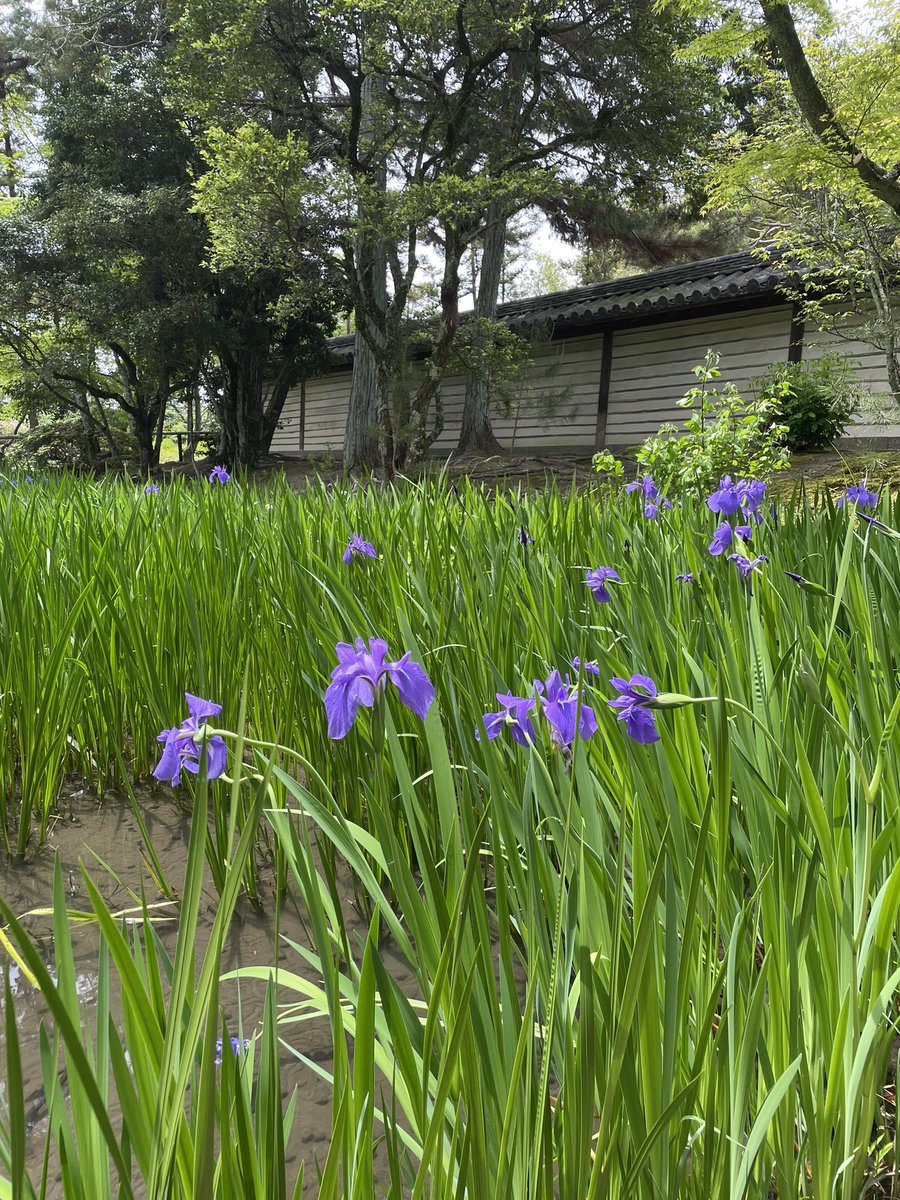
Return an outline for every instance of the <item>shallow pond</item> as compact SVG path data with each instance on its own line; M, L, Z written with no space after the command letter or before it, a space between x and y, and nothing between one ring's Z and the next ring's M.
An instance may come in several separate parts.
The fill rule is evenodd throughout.
M66 800L66 813L54 822L48 842L31 860L19 866L0 859L0 893L18 916L50 905L55 857L59 854L70 909L90 909L80 870L84 864L112 912L132 907L143 886L149 904L161 900L144 860L142 838L128 801L118 796L99 799L77 791ZM306 1162L304 1196L314 1196L317 1190L316 1163L322 1164L328 1149L331 1126L331 1087L285 1050L282 1056L284 1102L297 1086L300 1096L288 1151L291 1185L300 1159ZM30 1140L29 1163L33 1181L38 1180L48 1118L41 1085L39 1030L46 1011L40 994L13 964L12 979L28 1106ZM148 790L140 796L143 817L155 850L172 885L179 887L184 876L191 818L172 795ZM274 898L270 872L263 913L241 901L225 945L222 969L275 965ZM250 981L224 983L220 999L230 1028L237 1031L239 1015L245 1036L251 1035L261 1015L264 985ZM94 927L84 922L72 928L78 986L89 1025L97 988L98 944ZM285 1031L297 1048L327 1071L332 1061L330 1030L326 1021L308 1021ZM208 940L218 902L217 892L207 879L197 938L198 961ZM310 943L297 907L289 901L282 907L280 932L304 946ZM53 958L50 917L30 915L23 921L38 942L51 969ZM177 906L158 908L160 937L173 956L177 934ZM311 979L314 975L292 948L281 945L278 962ZM409 971L396 960L391 970L401 987L410 985ZM0 1060L6 1061L2 1025L0 1021ZM61 1195L58 1179L47 1200ZM346 894L344 911L351 912L351 897ZM113 1005L118 999L114 980Z

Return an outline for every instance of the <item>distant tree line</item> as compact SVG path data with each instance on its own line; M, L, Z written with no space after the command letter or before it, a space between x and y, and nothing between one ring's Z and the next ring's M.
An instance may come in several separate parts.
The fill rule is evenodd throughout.
M765 2L736 38L734 13L644 0L478 0L339 3L333 0L133 0L54 0L39 11L11 16L0 31L0 391L19 420L78 419L87 446L113 446L126 428L142 471L158 462L166 423L176 418L190 439L212 415L222 462L251 465L267 452L290 387L324 367L328 338L351 318L356 342L343 463L392 471L425 455L444 428L439 379L450 367L468 377L459 450L493 450L492 401L523 350L495 320L505 265L520 213L537 213L581 251L582 272L658 265L733 246L737 200L722 187L736 146L759 153L760 134L793 104L810 140L880 207L897 216L900 172L833 100L834 68L805 52L788 6ZM468 291L475 311L461 320L461 302Z

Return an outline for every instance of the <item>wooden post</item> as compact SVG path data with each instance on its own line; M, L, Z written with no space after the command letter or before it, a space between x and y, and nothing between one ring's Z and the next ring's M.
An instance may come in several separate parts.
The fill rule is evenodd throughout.
M605 448L606 434L613 347L613 331L610 327L604 330L602 345L600 377L598 393L597 412L595 436L595 450L601 450Z
M800 305L795 301L792 306L788 353L788 363L798 363L802 361L803 353L803 345L805 329L805 323L800 314Z
M302 452L305 448L306 401L305 379L300 382L300 403L299 426L299 445L298 449Z

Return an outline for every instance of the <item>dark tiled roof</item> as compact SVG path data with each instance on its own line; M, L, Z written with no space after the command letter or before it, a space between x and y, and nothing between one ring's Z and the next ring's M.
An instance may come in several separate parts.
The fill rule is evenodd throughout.
M497 317L511 328L520 331L543 323L555 329L626 319L660 311L730 304L744 297L771 297L773 303L785 302L776 289L797 274L781 265L774 265L747 251L708 259L581 287L508 302L498 306ZM330 340L330 348L337 363L352 359L353 335Z
M604 318L625 317L658 310L723 303L742 297L774 292L790 273L783 268L771 265L751 253L738 253L695 262L528 299L514 301L498 307L498 316L514 328L540 321L572 324Z

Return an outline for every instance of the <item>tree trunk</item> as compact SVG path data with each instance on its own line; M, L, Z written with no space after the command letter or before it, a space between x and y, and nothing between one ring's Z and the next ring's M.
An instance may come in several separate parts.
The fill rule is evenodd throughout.
M383 344L382 325L387 304L387 256L384 241L366 220L367 215L360 205L359 215L360 229L355 248L357 294L363 297L363 304L356 305L353 371L343 452L343 465L346 470L369 469L377 466L379 458L379 374L376 353L370 341ZM366 182L383 192L387 186L387 172L382 143L380 106L385 80L373 72L363 79L360 96L361 109L359 139L360 153L370 156Z
M82 394L83 406L78 406L83 418L87 417L96 432L98 429L102 431L109 449L109 454L120 467L123 463L123 454L119 443L115 437L102 403L99 399L94 398L95 417L91 411L91 397L85 390Z
M82 426L84 430L90 469L95 472L100 468L103 456L95 425L90 416L87 403L87 397L85 393L84 398L84 405L79 414Z
M441 386L459 324L460 265L465 243L458 230L451 224L445 226L444 247L444 268L440 290L441 320L440 333L429 357L427 373L411 404L411 457L414 462L421 460L443 431L443 410ZM432 400L435 406L434 422L430 431L427 426Z
M154 440L155 428L159 413L155 401L150 401L134 359L119 343L110 340L109 347L115 357L122 390L118 403L128 415L132 433L137 443L139 472L146 475L154 463Z
M153 464L153 450L156 419L154 414L140 401L130 416L131 429L137 443L138 459L138 468L141 475L147 475Z
M866 283L878 320L884 332L873 339L872 344L883 350L886 361L888 384L895 404L900 404L900 346L894 300L894 281L889 263L885 259L880 243L867 237L866 256L868 268L866 275Z
M252 348L248 348L237 357L229 357L226 362L228 381L221 409L221 435L218 454L222 463L229 466L254 467L257 463L264 447L263 414L263 355Z
M247 354L242 361L238 389L238 454L237 461L240 466L254 467L263 452L263 362L259 356Z
M284 370L271 383L271 390L265 401L261 429L261 453L266 454L270 453L271 443L283 410L286 399L291 387L291 378Z
M235 405L232 401L233 393L233 382L230 378L223 392L222 403L218 410L220 431L216 452L216 457L221 464L232 465L237 461L237 445L238 441Z
M160 372L157 383L157 395L155 403L158 410L154 440L153 453L154 463L159 464L169 397L169 373L167 368L163 367Z
M506 219L495 202L489 207L478 290L473 314L478 324L475 334L475 350L483 349L490 331L480 323L496 321L496 316L506 239ZM460 436L457 449L459 453L474 451L497 454L501 448L493 432L490 417L490 402L491 380L483 371L473 371L468 375Z
M346 470L366 469L378 466L379 456L379 374L374 350L361 331L361 323L367 319L364 313L357 311L352 378L343 452L343 465ZM377 252L370 259L374 290L381 289L381 305L387 304L386 263L384 255ZM370 327L372 337L379 341L379 332ZM357 263L363 251L360 246Z
M194 402L193 395L189 393L186 400L186 422L187 460L193 464L194 460Z
M219 423L219 436L216 448L216 457L221 464L230 465L236 461L237 443L236 405L235 392L237 376L237 367L234 358L223 350L219 354L220 365L224 375L221 389L212 394L212 406Z

